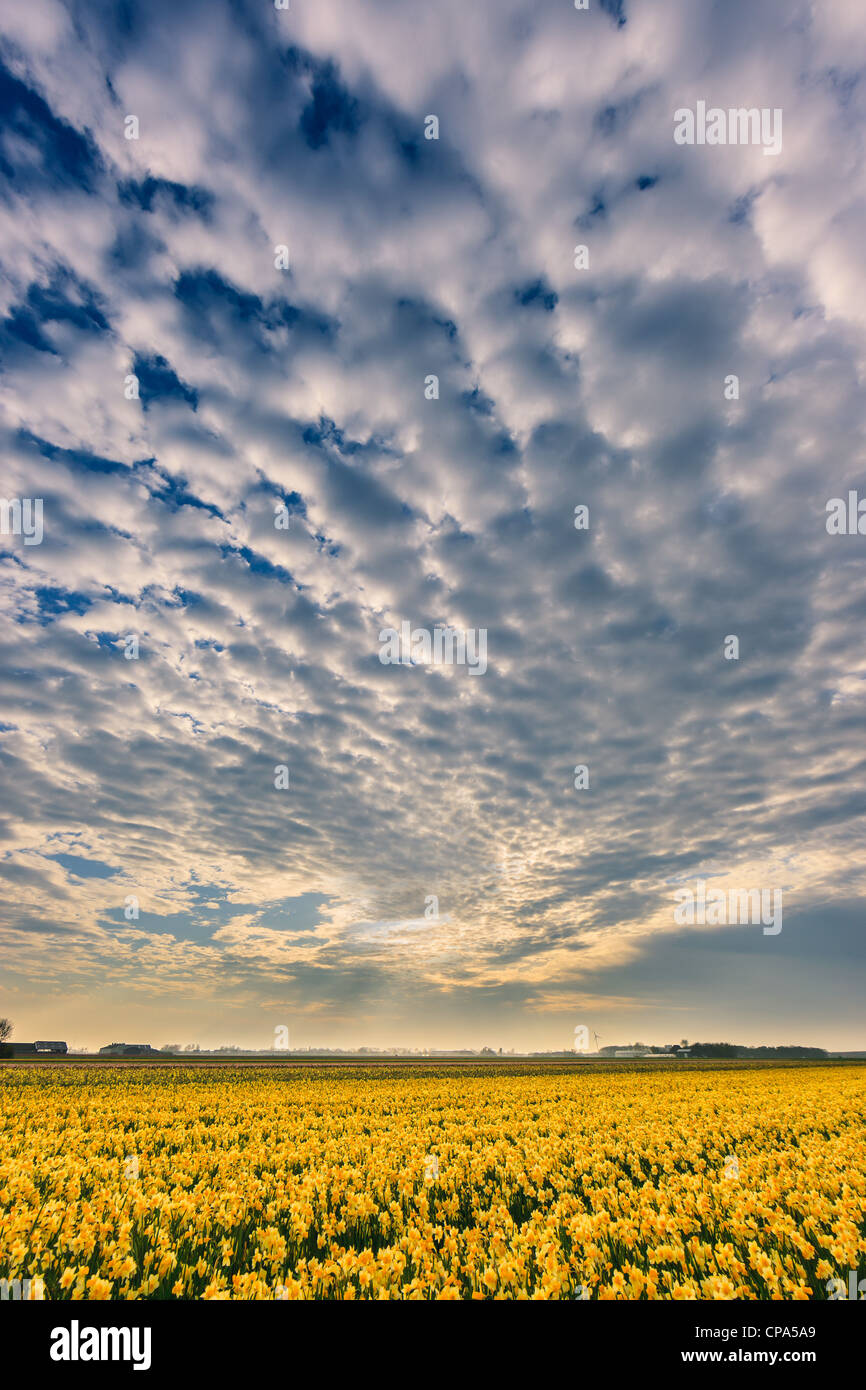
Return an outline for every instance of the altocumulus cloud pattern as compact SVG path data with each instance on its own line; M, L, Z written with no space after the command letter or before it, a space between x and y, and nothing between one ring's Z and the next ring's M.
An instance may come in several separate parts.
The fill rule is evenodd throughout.
M863 425L866 31L855 0L592 0L584 10L565 0L317 0L110 4L4 0L0 76L2 447L2 928L3 995L22 1023L50 1013L58 1029L149 1031L185 1018L255 1043L286 1018L300 1040L570 1045L575 1019L629 1037L676 1016L682 1033L853 1044L862 986L866 535ZM785 896L783 931L715 912L676 914L677 895L699 883Z

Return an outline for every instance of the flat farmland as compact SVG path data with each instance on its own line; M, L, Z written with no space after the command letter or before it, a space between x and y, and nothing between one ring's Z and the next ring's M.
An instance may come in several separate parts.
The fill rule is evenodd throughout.
M10 1063L0 1068L0 1277L41 1279L47 1299L604 1299L823 1300L862 1263L866 1247L866 1066L860 1063L540 1064L269 1062L69 1062Z

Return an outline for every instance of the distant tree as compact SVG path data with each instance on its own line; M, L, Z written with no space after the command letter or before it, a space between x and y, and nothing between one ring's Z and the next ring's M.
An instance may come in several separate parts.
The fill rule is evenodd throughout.
M794 1045L743 1047L737 1049L739 1057L764 1059L768 1058L779 1059L819 1059L828 1056L826 1050L814 1047Z
M736 1045L724 1043L696 1043L691 1046L691 1054L693 1058L704 1059L737 1058L739 1050Z
M13 1025L11 1020L7 1018L0 1018L0 1043L6 1042L11 1036L13 1029Z

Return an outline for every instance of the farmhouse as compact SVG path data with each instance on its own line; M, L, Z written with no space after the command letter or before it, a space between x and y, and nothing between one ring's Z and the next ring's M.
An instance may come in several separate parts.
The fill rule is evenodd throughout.
M67 1043L63 1041L37 1041L32 1043L20 1042L12 1042L7 1045L11 1050L11 1056L58 1055L65 1055L68 1051Z

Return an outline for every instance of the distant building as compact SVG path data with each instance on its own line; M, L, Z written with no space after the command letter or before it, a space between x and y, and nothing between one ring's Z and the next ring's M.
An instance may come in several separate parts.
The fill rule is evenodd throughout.
M46 1053L62 1055L68 1053L68 1047L66 1041L36 1041L34 1046L37 1053Z
M150 1045L146 1044L129 1044L117 1042L99 1048L99 1054L106 1056L130 1057L149 1056L161 1056L159 1052Z
M11 1056L31 1056L43 1054L62 1055L68 1052L67 1042L63 1041L37 1041L35 1042L12 1042L7 1045L11 1050Z
M682 1045L674 1044L657 1047L649 1047L639 1044L629 1047L621 1048L614 1045L609 1045L599 1050L599 1056L611 1058L644 1058L653 1057L673 1059L681 1059L691 1055L684 1042Z

